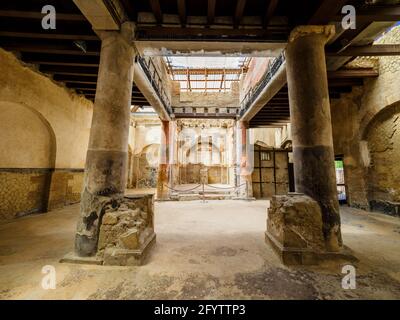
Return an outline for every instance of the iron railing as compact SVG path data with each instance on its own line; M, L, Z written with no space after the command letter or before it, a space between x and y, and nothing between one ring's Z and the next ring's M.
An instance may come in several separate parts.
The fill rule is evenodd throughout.
M263 89L267 86L282 65L285 61L285 55L283 51L279 56L269 63L267 70L263 76L260 80L254 87L250 88L242 100L240 104L239 117L242 117L247 111L258 97Z
M151 84L153 88L163 105L168 114L172 116L173 112L170 100L166 92L161 78L151 58L149 57L144 58L139 55L136 55L136 62L138 62L145 74L148 80Z

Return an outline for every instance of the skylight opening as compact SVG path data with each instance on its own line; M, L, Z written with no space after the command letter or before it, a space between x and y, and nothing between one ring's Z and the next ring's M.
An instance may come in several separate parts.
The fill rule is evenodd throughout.
M170 56L165 58L166 63L172 80L179 81L181 91L188 92L226 92L231 90L233 82L239 81L242 74L247 67L248 58L244 57L203 57L181 56Z

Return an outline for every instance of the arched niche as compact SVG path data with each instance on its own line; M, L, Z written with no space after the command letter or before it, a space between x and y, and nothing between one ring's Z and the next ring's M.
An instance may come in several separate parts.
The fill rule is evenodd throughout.
M362 138L363 142L367 147L368 156L367 179L368 199L372 208L375 209L391 210L391 203L400 203L400 172L399 168L400 158L400 101L383 109L375 115L367 125L362 133Z
M56 140L54 132L49 122L38 111L23 104L5 101L0 101L0 112L2 120L0 122L1 139L0 140L0 149L7 152L0 152L0 168L54 168L56 156Z
M8 219L33 213L46 211L49 199L51 177L55 166L56 154L56 140L54 132L49 122L36 110L24 104L6 101L0 101L0 112L1 116L0 127L0 165L0 219Z

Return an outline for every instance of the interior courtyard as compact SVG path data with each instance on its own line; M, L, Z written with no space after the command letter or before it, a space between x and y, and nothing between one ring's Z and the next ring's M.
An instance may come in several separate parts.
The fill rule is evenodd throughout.
M0 6L0 299L213 299L225 300L244 299L325 299L400 299L400 0L228 0L142 0L34 0L17 2L5 0Z

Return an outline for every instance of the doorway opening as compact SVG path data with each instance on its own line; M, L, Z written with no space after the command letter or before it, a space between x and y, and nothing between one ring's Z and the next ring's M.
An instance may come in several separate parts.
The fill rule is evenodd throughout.
M335 167L336 177L337 187L338 199L340 204L346 204L347 202L347 197L345 180L344 167L343 156L337 156L335 159Z

